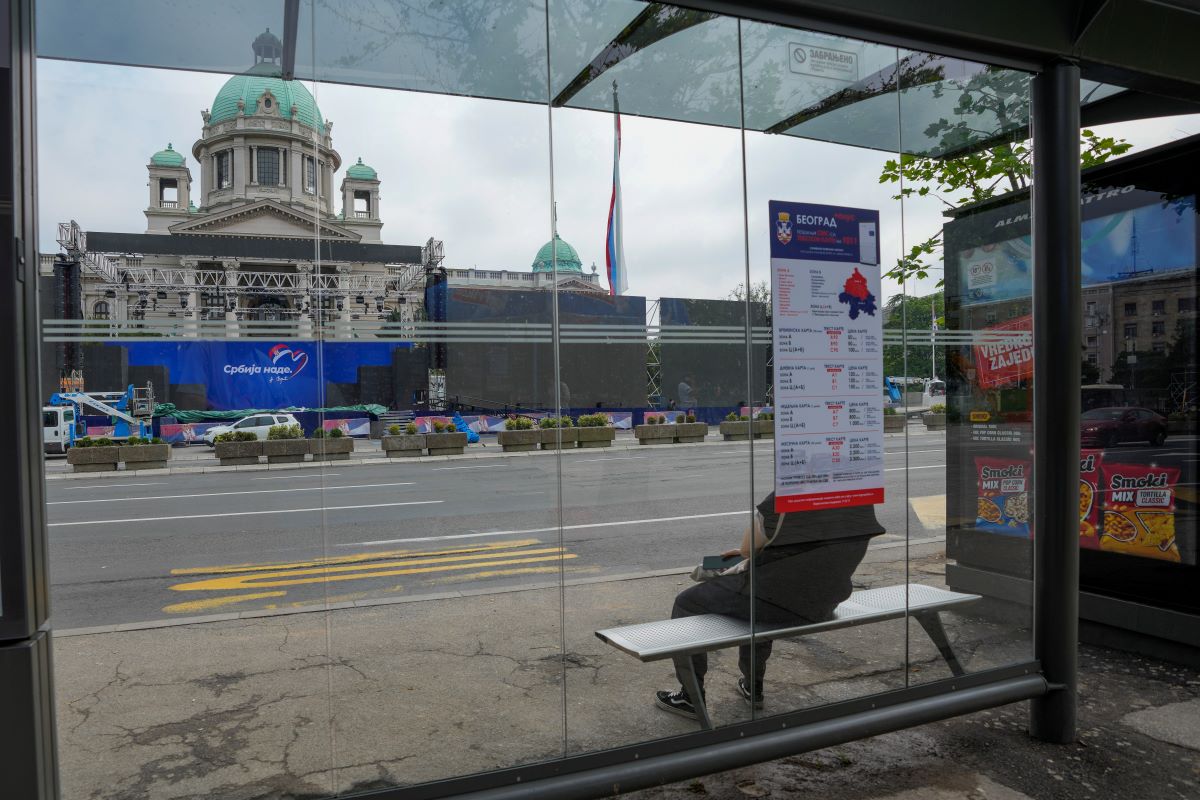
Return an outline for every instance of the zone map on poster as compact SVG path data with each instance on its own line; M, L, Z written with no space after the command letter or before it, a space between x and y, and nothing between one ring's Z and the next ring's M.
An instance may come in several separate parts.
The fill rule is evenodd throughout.
M884 502L882 324L880 302L879 212L872 210L770 200L774 370L776 511L799 511L876 504Z

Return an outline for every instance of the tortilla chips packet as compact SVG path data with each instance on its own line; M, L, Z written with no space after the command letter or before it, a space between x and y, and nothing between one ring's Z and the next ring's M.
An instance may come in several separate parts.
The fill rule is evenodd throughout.
M1103 504L1100 543L1101 550L1176 562L1182 559L1176 543L1175 526L1175 491L1180 473L1180 469L1137 464L1102 464L1103 481Z
M1104 451L1085 449L1080 452L1079 503L1079 525L1080 547L1087 549L1100 549L1099 536L1100 504L1100 472Z

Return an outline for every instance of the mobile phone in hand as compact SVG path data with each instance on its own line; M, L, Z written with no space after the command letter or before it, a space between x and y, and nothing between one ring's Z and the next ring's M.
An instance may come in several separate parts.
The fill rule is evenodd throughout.
M706 570L716 570L728 568L738 563L742 559L741 555L726 557L719 555L703 556L701 567Z

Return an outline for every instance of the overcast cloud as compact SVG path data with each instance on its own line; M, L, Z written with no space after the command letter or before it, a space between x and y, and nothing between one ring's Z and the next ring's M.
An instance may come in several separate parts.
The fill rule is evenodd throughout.
M556 108L551 119L544 106L337 85L309 84L325 117L333 122L333 144L344 160L334 186L359 156L379 171L384 242L422 245L430 236L444 240L448 266L528 270L538 248L550 238L550 130L553 126L554 191L560 236L575 246L587 270L594 261L603 276L605 231L611 183L613 128L611 114ZM200 204L198 163L190 156L206 110L227 78L220 75L41 60L38 65L39 205L42 252L55 251L56 223L75 218L85 230L144 232L148 157L171 142L187 158L194 182L191 201ZM741 138L737 130L625 116L623 120L622 178L630 294L723 298L746 277ZM883 265L893 263L908 241L923 240L942 225L940 205L932 198L906 203L903 217L892 186L880 186L878 176L890 153L749 132L746 140L750 281L769 280L767 200L776 199L880 209ZM1200 131L1200 117L1181 117L1104 127L1142 148ZM931 291L937 276L908 288L919 295ZM897 287L885 284L885 300Z

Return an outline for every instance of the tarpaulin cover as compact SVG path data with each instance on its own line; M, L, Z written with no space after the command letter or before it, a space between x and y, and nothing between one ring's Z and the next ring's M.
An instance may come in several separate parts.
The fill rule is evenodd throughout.
M207 421L234 420L256 413L271 413L305 411L315 413L334 413L357 412L378 416L386 412L387 408L381 405L371 404L310 409L291 407L279 409L250 409L218 411L179 410L171 403L156 404L154 416L159 417L171 416L179 423L193 423Z

